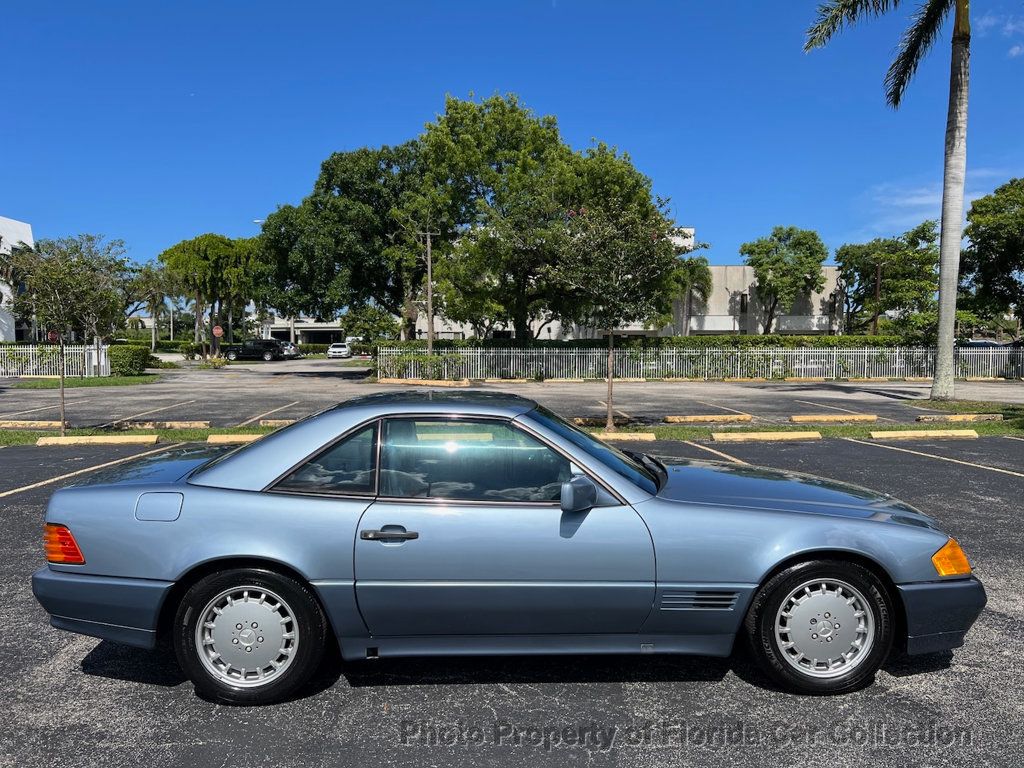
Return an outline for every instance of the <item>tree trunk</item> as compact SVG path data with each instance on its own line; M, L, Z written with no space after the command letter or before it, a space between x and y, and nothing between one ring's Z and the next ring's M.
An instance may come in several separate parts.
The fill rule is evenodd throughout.
M62 334L59 339L59 405L60 437L66 436L66 414L65 391L65 368L66 352Z
M155 352L157 345L157 337L158 333L157 328L157 314L156 307L154 306L151 319L151 352Z
M512 319L515 337L518 342L530 342L533 338L530 327L528 314L524 311L516 311L513 315Z
M289 339L290 343L295 344L296 333L295 328L295 320L294 316L289 316Z
M936 368L931 393L932 399L945 400L955 397L954 370L955 319L960 257L963 235L963 214L965 185L970 43L970 26L967 0L956 0L956 13L952 49L949 102L945 142L944 176L940 244L939 307Z
M202 342L201 335L201 294L197 291L194 308L194 317L195 321L194 326L194 343L198 348Z
M174 304L172 303L170 308L169 317L169 335L170 341L174 342Z
M233 329L233 302L229 301L228 310L228 344L234 344Z
M690 322L692 311L692 304L693 292L692 288L688 288L684 304L684 312L682 334L684 336L690 336Z
M607 404L606 423L606 431L610 432L616 429L614 422L613 399L614 357L614 334L613 329L608 329L608 336L607 382L606 406Z

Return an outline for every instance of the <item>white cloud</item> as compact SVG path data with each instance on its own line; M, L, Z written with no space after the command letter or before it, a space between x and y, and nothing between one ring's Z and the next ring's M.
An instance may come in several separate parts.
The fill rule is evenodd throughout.
M1000 25L1003 18L993 13L989 12L979 18L975 23L975 27L980 34L984 34L994 28Z
M1018 44L1011 47L1008 52L1008 58L1016 58L1024 54L1024 45Z

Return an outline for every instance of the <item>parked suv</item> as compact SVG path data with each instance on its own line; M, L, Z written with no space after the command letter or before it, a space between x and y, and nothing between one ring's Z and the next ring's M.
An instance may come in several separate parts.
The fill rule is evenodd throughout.
M327 351L327 356L329 359L348 358L352 356L351 348L347 342L338 342L330 345Z
M260 359L267 361L285 358L285 351L281 342L275 339L250 339L240 344L228 345L222 348L222 352L229 360Z

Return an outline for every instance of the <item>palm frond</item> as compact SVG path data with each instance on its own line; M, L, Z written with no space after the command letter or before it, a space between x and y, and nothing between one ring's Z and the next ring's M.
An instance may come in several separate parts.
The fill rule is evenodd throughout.
M851 26L866 16L879 16L898 6L901 0L828 0L819 5L817 21L808 29L804 48L806 52L823 46L845 26Z
M885 80L887 102L894 108L899 107L906 88L916 72L921 61L933 45L955 0L926 0L913 15L911 24L902 37L898 49L897 55L888 70Z

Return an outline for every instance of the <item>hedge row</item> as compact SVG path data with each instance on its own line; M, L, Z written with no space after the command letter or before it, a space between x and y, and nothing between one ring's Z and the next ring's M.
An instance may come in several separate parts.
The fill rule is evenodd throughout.
M146 369L150 362L151 356L148 347L122 344L110 347L108 353L110 358L111 376L138 376L144 374Z
M906 341L897 336L815 335L749 335L732 334L726 335L654 337L617 337L614 344L618 348L661 349L666 348L702 349L707 348L742 348L765 347L792 348L810 347L815 348L893 347L905 345ZM514 339L470 339L456 340L445 339L434 341L435 350L478 348L607 348L607 339L547 340L536 340L525 342ZM378 345L413 351L425 350L427 345L424 339L405 341L381 341L371 345L375 351Z

